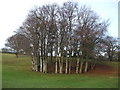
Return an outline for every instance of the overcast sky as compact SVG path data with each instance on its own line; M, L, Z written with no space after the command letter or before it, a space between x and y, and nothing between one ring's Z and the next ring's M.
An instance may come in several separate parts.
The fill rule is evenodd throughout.
M30 9L31 10L34 6L38 5L41 6L45 4L49 4L56 3L61 5L64 2L69 0L1 0L0 3L0 48L3 48L6 40L7 38L14 34L14 31L18 28L19 28L20 25L22 25L22 23L25 19ZM114 37L118 37L118 1L120 0L71 0L73 1L77 1L81 6L81 4L84 5L84 4L90 7L91 7L91 9L95 11L101 18L105 20L110 19L110 25L108 29L109 35L113 36Z

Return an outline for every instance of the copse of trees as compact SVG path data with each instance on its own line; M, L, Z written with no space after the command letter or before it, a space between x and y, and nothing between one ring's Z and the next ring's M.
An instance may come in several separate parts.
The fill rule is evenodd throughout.
M48 72L48 65L50 61L52 65L53 65L55 74L56 73L71 73L73 57L75 57L76 64L75 69L76 73L79 73L86 72L89 70L94 68L95 64L95 60L99 59L99 57L106 53L109 59L113 61L114 55L117 51L117 46L116 42L118 42L113 38L106 35L109 24L108 20L102 20L94 11L87 7L85 5L80 7L77 2L66 2L61 6L60 6L56 4L48 5L44 5L41 7L37 7L31 10L28 15L22 26L18 29L16 34L8 39L8 43L6 45L16 50L16 53L19 53L19 49L20 51L21 49L32 56L32 70L34 71L38 71L46 73Z

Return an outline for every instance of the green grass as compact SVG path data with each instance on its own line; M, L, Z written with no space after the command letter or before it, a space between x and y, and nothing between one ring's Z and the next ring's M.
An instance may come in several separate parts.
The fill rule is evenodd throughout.
M69 75L63 74L44 74L39 72L35 72L31 71L31 61L30 57L26 56L22 56L18 58L13 54L3 54L3 60L2 65L3 63L2 70L3 68L2 75L3 75L2 80L2 87L5 88L117 88L118 86L118 77L110 76L99 76L101 75L93 76L90 75L90 76L83 74L73 74Z

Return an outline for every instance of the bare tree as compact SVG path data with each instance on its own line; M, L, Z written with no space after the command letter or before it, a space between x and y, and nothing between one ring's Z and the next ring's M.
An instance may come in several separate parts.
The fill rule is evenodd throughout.
M7 43L5 44L6 46L11 48L14 49L16 56L18 59L18 54L23 53L23 52L27 54L28 54L29 50L29 48L25 46L29 45L28 37L27 39L24 35L18 34L16 34L12 36L7 39Z
M76 57L76 64L75 69L76 67L76 73L88 72L90 66L93 67L95 66L95 63L91 63L90 60L92 59L96 59L96 57L100 56L100 52L103 52L103 50L99 48L104 44L100 41L104 39L106 31L109 24L108 25L108 21L102 21L96 13L89 8L85 6L81 6L80 9L76 2L66 2L61 6L59 6L55 4L49 5L45 5L41 7L37 7L33 9L29 12L28 16L22 26L20 27L19 32L22 36L23 35L28 39L29 43L25 45L30 46L31 46L30 51L31 51L33 68L34 71L38 71L46 73L48 72L48 64L51 63L54 68L56 74L57 73L63 73L64 70L67 75L67 73L71 73L72 65L72 57ZM51 59L51 62L47 61ZM64 67L65 65L65 71L64 69L63 65ZM23 49L25 50L26 49L27 47ZM107 44L106 42L106 46L108 46ZM16 49L17 51L17 46Z
M77 39L78 38L80 42L80 47L82 55L82 58L87 59L85 60L92 59L93 59L95 54L95 48L97 44L98 43L100 38L102 38L105 34L105 33L107 30L108 25L108 21L101 21L99 17L100 16L95 15L97 14L89 8L85 7L87 6L82 6L78 12L77 15L78 15L77 20L78 23L76 31L75 30L77 37L78 35ZM85 72L87 71L88 65L88 61L86 61L85 68Z
M116 47L118 46L117 43L117 39L114 38L110 36L107 36L103 41L103 42L105 46L105 50L104 51L107 55L108 56L108 60L112 61L116 52L118 48Z

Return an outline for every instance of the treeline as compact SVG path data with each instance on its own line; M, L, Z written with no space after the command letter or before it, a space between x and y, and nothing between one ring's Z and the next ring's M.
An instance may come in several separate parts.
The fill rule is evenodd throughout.
M82 69L83 71L87 72L88 70L89 69L94 67L95 65L94 61L99 59L103 59L105 58L109 60L118 60L118 48L117 39L114 38L106 35L109 24L109 20L103 20L92 10L84 5L85 6L79 6L78 3L74 2L66 2L61 6L60 6L56 4L48 5L44 5L41 7L36 7L30 11L26 19L23 23L21 27L15 32L17 33L9 38L8 39L6 45L14 49L16 53L23 51L23 52L32 56L32 68L34 71L38 71L47 73L48 65L48 60L54 63L55 70L53 71L56 73L63 73L63 61L65 64L65 73L71 73L72 62L71 58L76 56L76 73L82 73ZM83 64L84 66L84 70L83 69ZM92 60L91 62L89 61Z

